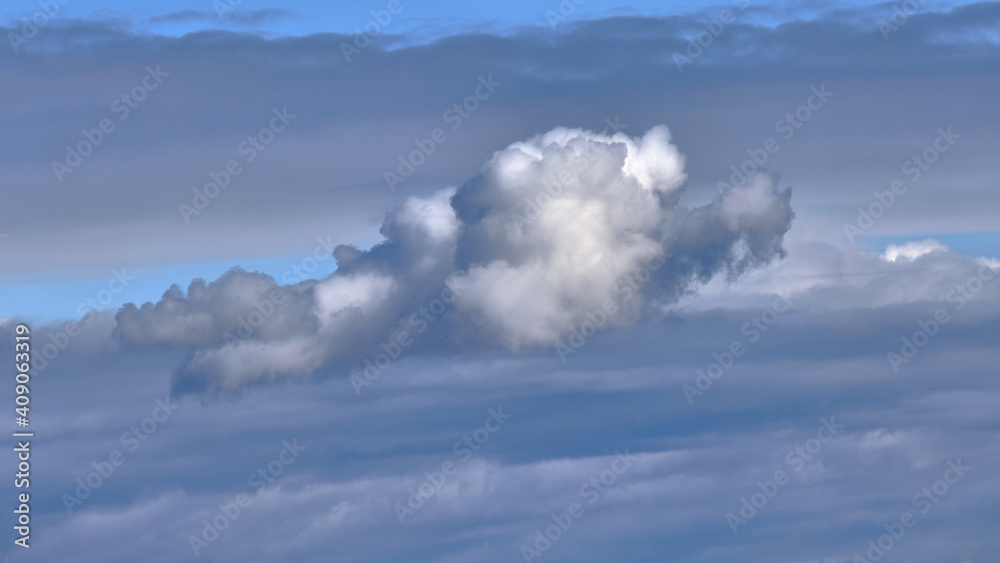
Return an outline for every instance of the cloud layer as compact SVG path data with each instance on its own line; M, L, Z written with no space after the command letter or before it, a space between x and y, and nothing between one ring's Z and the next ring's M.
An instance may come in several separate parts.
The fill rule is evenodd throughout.
M885 39L877 23L893 16L896 4L839 8L812 18L754 3L681 73L672 61L718 12L663 18L620 17L498 34L474 32L429 42L385 36L347 65L335 34L276 38L212 31L174 38L129 31L114 23L55 19L20 54L0 50L7 100L1 110L5 205L0 207L0 279L39 279L56 270L79 273L270 256L306 256L319 234L340 268L334 276L240 272L170 290L153 304L85 317L76 327L31 325L34 349L32 522L38 537L25 561L72 561L505 562L523 560L523 549L626 449L639 458L537 562L852 563L906 510L919 521L880 561L995 563L998 483L1000 263L946 235L996 231L999 112L991 111L998 85L1000 3L983 3L937 12L925 4ZM176 209L284 104L300 117L190 226L179 219ZM492 72L502 86L396 193L388 194L382 173L441 122L442 112L472 92L478 75ZM135 86L146 65L161 63L170 76L60 185L49 164L109 114L109 102ZM897 180L910 181L900 167L931 145L939 126L962 135L865 233L894 243L846 239L843 227ZM764 176L726 195L714 189L771 137L782 146L763 165L795 188L795 226L781 237L790 197ZM245 492L255 500L199 557L189 539ZM779 468L792 477L736 535L727 521ZM296 438L308 450L257 496L246 480ZM459 470L403 525L396 510L446 461ZM514 416L465 462L452 445L478 431L491 408ZM776 127L823 84L836 94L788 139ZM957 458L972 468L924 513L913 503ZM550 343L588 331L609 296L617 306L603 327L562 363ZM747 348L691 406L684 393L735 343ZM172 396L180 408L166 420L150 418L169 393L241 389L238 402ZM804 464L792 466L787 454L817 436L823 417L844 427ZM341 375L377 373L379 357L404 354L361 398ZM0 340L11 343L24 293L13 288L0 312ZM90 478L103 483L69 515L63 500ZM629 134L596 135L555 126L598 127L618 115ZM133 452L120 437L155 421L157 430ZM98 473L115 449L127 457L106 479ZM595 189L598 175L623 203L618 209ZM908 340L917 353L896 367L886 354L905 354ZM775 293L790 294L793 307L776 313ZM570 162L566 189L548 183ZM647 247L661 252L663 262L636 260ZM14 347L1 346L0 361L14 363ZM11 561L26 557L8 543Z

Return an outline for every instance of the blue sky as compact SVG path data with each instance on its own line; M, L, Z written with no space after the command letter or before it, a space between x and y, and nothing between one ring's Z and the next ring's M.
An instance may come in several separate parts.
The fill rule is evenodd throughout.
M107 288L109 283L116 278L116 272L127 277L128 285L97 302L96 307L90 303L82 311L87 311L94 307L100 310L117 308L129 302L139 302L156 301L163 293L165 289L175 284L185 286L194 278L215 279L234 267L265 273L280 280L286 274L303 279L308 276L322 276L331 274L336 268L335 262L331 260L320 262L307 273L302 263L308 255L298 259L255 259L226 262L190 264L152 268L110 270L99 277L80 279L77 274L67 274L67 279L35 279L18 283L11 283L0 285L0 305L5 312L37 322L56 322L76 315L80 305ZM296 274L296 267L302 275Z
M17 325L31 329L32 550L4 541L0 554L13 562L492 562L855 563L859 561L995 563L998 482L1000 279L998 90L1000 3L728 3L620 3L584 0L554 29L544 15L560 3L409 2L369 44L353 36L387 3L243 2L219 20L210 2L72 2L28 37L22 22L39 4L3 5L0 56L0 170L0 362L14 363Z
M176 35L199 29L226 27L217 14L222 13L224 17L244 11L272 10L285 12L254 26L259 30L282 35L303 35L315 33L355 33L355 26L361 28L372 19L371 12L386 9L388 2L376 0L335 4L313 1L289 1L278 6L252 0L237 2L222 0L217 4L207 0L193 0L185 2L69 2L59 12L65 16L77 18L124 18L158 33ZM491 25L501 30L517 26L549 26L546 12L559 13L560 2L533 2L525 0L494 3L452 1L407 2L400 0L399 26L386 31L393 33L401 33L424 29L447 28L455 33L464 29L488 29ZM593 19L624 15L653 16L668 16L714 9L725 4L720 2L687 0L666 5L662 2L647 1L624 4L607 0L586 0L575 2L566 1L567 21ZM37 8L27 3L19 8L8 4L0 14L6 19L17 19L33 13ZM210 18L194 21L176 21L183 12L211 14ZM805 13L822 6L806 2L788 4ZM874 5L880 3L851 1L839 4L844 7ZM935 2L926 5L939 9L960 4ZM177 19L149 21L173 14Z

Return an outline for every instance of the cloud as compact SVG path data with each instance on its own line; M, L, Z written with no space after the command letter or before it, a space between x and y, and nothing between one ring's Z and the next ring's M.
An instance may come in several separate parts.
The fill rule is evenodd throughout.
M171 12L153 17L148 20L150 24L171 23L187 22L196 21L210 21L213 16L210 12L188 9Z
M531 357L506 362L468 358L414 362L405 378L389 378L379 400L358 400L343 382L254 390L242 401L210 404L188 401L119 468L74 515L67 515L59 498L120 445L120 433L147 417L164 390L159 375L136 378L136 358L123 355L88 357L72 350L38 382L56 419L46 422L59 460L38 484L39 523L53 532L51 541L38 543L41 560L66 560L82 550L85 561L126 561L157 552L160 561L193 561L188 538L248 487L246 478L278 453L282 440L296 439L309 450L260 495L206 553L221 560L251 559L267 552L294 562L328 561L331 548L341 561L408 561L416 544L434 561L460 561L464 550L485 550L483 561L512 561L525 541L577 497L582 486L611 467L617 449L641 458L587 512L543 560L586 560L587 551L618 551L620 561L644 561L663 544L663 529L669 529L682 561L774 561L776 548L785 561L806 561L836 555L845 563L883 523L912 507L912 496L941 476L948 459L962 457L974 470L919 525L929 533L905 537L905 550L933 550L928 563L956 548L938 537L961 538L960 559L979 562L974 553L995 553L997 541L987 531L997 512L981 493L995 494L998 484L979 468L995 466L1000 453L991 424L1000 398L979 354L994 358L990 324L975 324L972 340L956 333L957 346L939 347L940 359L912 365L918 372L903 378L884 377L884 351L877 341L857 358L829 349L852 333L869 342L885 334L885 313L874 310L837 328L829 315L809 315L776 325L752 354L744 355L700 408L688 409L675 387L717 348L723 348L745 318L697 316L672 331L680 341L663 346L652 323L640 337L614 345L614 371L594 367L603 354L589 348L561 374ZM732 536L724 517L782 468L792 479L738 535ZM501 406L514 417L466 462L457 461L452 445L479 426L489 409ZM459 468L404 526L393 509L446 461L455 461ZM785 454L814 435L823 416L846 427L798 472L790 468ZM613 385L627 380L640 388L601 393L595 382ZM99 384L108 398L99 403L78 400ZM792 526L795 535L775 537L764 550L759 537ZM152 520L172 522L159 535L142 534ZM294 536L294 549L280 542ZM750 409L760 416L733 415Z
M665 251L664 229L668 226L678 191L685 180L683 158L669 142L668 130L662 126L651 129L643 138L633 140L621 133L608 137L577 130L559 128L496 153L479 178L456 196L454 204L466 228L458 249L458 266L463 270L455 277L464 286L457 307L473 316L484 330L514 350L523 345L552 345L586 320L586 315L617 295L621 280L639 270ZM610 320L619 325L639 312L633 307L617 307Z
M931 239L888 246L886 252L876 252L838 246L830 242L803 238L802 223L797 223L783 239L788 258L747 273L737 285L727 284L724 279L713 280L701 288L697 296L682 301L682 308L687 311L712 309L720 307L739 308L770 303L775 293L792 294L798 306L825 311L873 309L919 303L940 303L956 296L956 288L974 278L990 280L1000 268L1000 263L994 259L969 257ZM974 297L977 301L1000 302L1000 288L990 281Z
M642 316L648 298L669 302L721 273L732 279L783 254L781 240L791 223L790 190L777 191L773 179L760 175L743 187L730 189L705 206L687 210L677 204L685 180L684 161L665 126L656 126L639 138L560 127L495 153L478 175L459 189L444 189L427 198L413 197L387 216L381 231L386 241L365 252L342 244L333 251L339 270L325 279L280 287L271 276L234 269L212 284L196 279L186 292L172 287L157 304L127 305L119 311L117 333L122 342L135 346L168 345L190 350L192 355L176 375L177 386L231 391L257 381L306 376L322 368L354 369L383 342L424 332L431 322L447 342L470 341L517 350L525 346L553 346L598 314L601 326L626 326ZM423 311L440 296L440 310Z
M934 239L928 239L919 241L911 241L898 245L889 243L882 257L887 261L894 262L901 258L912 261L920 257L935 251L947 251L949 247Z
M153 24L163 24L197 22L222 22L248 26L259 25L295 16L294 12L282 9L265 9L253 10L240 8L216 13L209 11L204 11L188 9L171 12L149 18L148 23Z
M431 279L441 280L450 267L457 227L447 202L452 192L446 190L429 199L414 198L388 216L382 230L389 240L365 253L342 245L333 251L340 265L336 274L324 279L280 287L270 275L234 269L215 282L193 281L186 294L178 287L171 288L156 304L126 305L117 313L117 334L122 342L138 346L167 345L193 350L175 382L181 388L205 386L229 391L254 381L305 375L321 367L358 359L358 353L380 342L410 304L422 297L421 290Z

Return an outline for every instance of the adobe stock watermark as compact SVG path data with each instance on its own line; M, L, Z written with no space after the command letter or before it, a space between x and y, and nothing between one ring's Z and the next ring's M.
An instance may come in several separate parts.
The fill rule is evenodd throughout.
M396 332L387 340L379 343L378 347L381 351L376 353L373 358L365 360L365 367L360 374L356 372L351 375L350 380L357 396L361 396L363 388L372 385L391 364L400 357L407 347L413 344L413 334L408 330L401 330ZM444 315L449 305L453 304L461 293L461 289L454 278L445 279L444 286L439 296L428 302L427 306L421 307L407 318L408 326L413 327L417 334L421 334L429 328L430 324L435 322Z
M113 475L116 468L124 464L127 455L118 449L114 449L101 461L92 461L93 471L84 476L76 479L77 486L73 494L65 493L61 497L67 513L72 514L74 509L83 505L85 501ZM131 453L136 452L180 406L179 404L171 403L168 396L165 400L157 399L150 415L131 427L120 436L121 445Z
M922 4L921 0L905 0L894 5L892 14L888 20L880 20L877 22L878 28L883 37L884 41L888 41L890 34L898 30L907 23L910 17L917 13Z
M236 328L231 332L223 332L223 339L227 347L234 348L237 344L250 340L257 330L264 325L282 303L287 299L286 292L280 286L271 289L263 299L259 299L254 302L254 310L248 313L245 319L241 314L236 320Z
M8 39L15 54L19 54L21 47L28 44L30 40L36 37L40 31L48 25L52 18L55 18L60 12L62 7L70 3L70 0L39 0L36 4L40 9L32 14L29 19L21 19L22 24L17 33L13 32L8 32Z
M105 307L111 303L115 296L125 291L131 281L137 278L124 269L111 271L112 276L101 290L78 304L75 311L80 321L67 321L47 335L51 342L43 344L33 358L32 374L36 375L44 371L50 361L55 359L61 351L66 349L72 339L82 334L81 329L96 319L98 307Z
M304 258L300 264L293 266L281 274L281 282L287 285L293 285L309 279L311 275L317 271L320 264L333 258L333 253L337 245L332 240L332 235L327 235L325 239L321 237L316 237L317 245L313 251L312 255Z
M398 165L395 171L385 170L384 177L390 191L394 192L396 186L400 184L413 175L417 168L421 167L430 156L434 154L439 146L449 139L443 127L439 127L432 130L428 137L414 139L414 143L417 148L406 155L402 154L398 156ZM491 97L502 83L495 81L491 73L486 76L479 75L477 85L472 93L460 102L454 104L442 114L442 120L449 125L452 131L457 131L473 113L479 109L481 104Z
M265 297L254 302L253 310L244 317L241 315L236 318L236 328L231 332L225 332L223 336L226 346L232 349L239 343L249 341L256 332L260 328L268 321L278 308L288 297L287 291L280 287L275 287L269 291ZM360 299L352 298L345 309L334 314L332 318L339 318L348 311L359 307L363 303Z
M898 352L888 352L887 359L889 364L894 373L899 373L900 366L907 364L939 333L943 326L953 320L945 308L938 308L930 318L917 321L918 330L909 337L901 337L901 345ZM946 295L946 301L952 305L955 311L961 310L970 299L982 290L984 283L995 278L996 274L988 264L982 264L976 274L963 283L957 285Z
M570 165L558 173L555 181L548 181L542 186L542 190L533 196L525 197L523 215L512 211L510 223L514 228L519 228L538 218L543 210L553 199L562 195L574 183L578 182L581 171L577 165ZM628 124L622 123L617 115L613 120L605 118L606 127L598 134L602 136L609 136L623 131L628 128ZM581 162L577 160L571 161L580 165L594 162L592 153L588 153Z
M790 483L790 474L784 469L779 469L774 472L771 480L757 481L756 485L759 490L749 495L749 501L746 496L740 498L740 507L737 514L732 512L726 514L725 518L734 535L738 533L740 526L746 526L778 493L780 488ZM787 466L795 473L801 472L807 462L811 461L820 453L824 444L830 442L845 426L835 423L834 416L829 419L823 418L819 419L821 424L815 436L789 450L784 459Z
M236 328L231 332L225 332L222 337L230 348L241 342L249 340L271 317L281 304L285 302L289 295L287 290L280 286L276 286L267 292L266 296L255 301L253 306L254 310L248 313L246 317L238 316L236 320ZM316 237L317 244L311 255L303 259L300 264L296 264L285 270L280 276L283 284L293 285L306 280L319 269L320 264L331 259L336 245L331 241L332 235L327 235L326 239ZM348 307L359 307L361 303L360 299L353 298L348 303ZM339 317L344 312L338 312L333 318Z
M350 43L343 41L339 44L346 63L351 64L353 57L369 46L374 39L383 33L383 29L391 23L394 15L400 14L404 8L399 0L390 0L385 9L369 12L373 18L364 25L363 29L355 25L354 29L355 33Z
M555 11L551 10L546 10L544 14L549 25L552 30L557 31L559 25L566 22L586 0L561 0Z
M867 207L858 207L858 217L854 223L844 223L843 227L845 234L850 242L854 243L856 237L864 234L874 225L875 220L883 216L895 203L898 197L906 193L908 187L902 179L896 179L891 182L887 191L873 191L872 200ZM936 129L938 134L929 146L919 153L912 156L904 162L901 168L901 173L905 175L910 184L916 183L931 166L938 161L941 155L947 152L961 136L952 132L951 126Z
M853 554L852 563L873 563L882 560L906 534L907 529L913 528L918 522L916 515L910 511L904 511L896 521L883 524L883 529L887 532L869 540L864 555ZM920 514L926 514L951 490L951 486L956 485L971 467L964 465L959 457L957 460L949 460L942 477L915 494L911 500L913 507L920 510Z
M62 160L52 160L51 167L58 181L62 183L66 174L70 174L83 164L85 158L89 157L116 129L116 125L109 116L101 119L93 129L84 129L80 132L83 138L74 145L65 145L66 155ZM145 66L146 73L137 85L127 92L114 99L110 105L110 111L117 116L119 121L123 121L128 118L133 110L137 109L142 102L146 100L150 93L158 88L170 73L162 71L159 64L155 66Z
M616 281L615 287L618 293L615 297L606 299L601 306L586 313L586 319L573 329L565 343L560 339L553 348L563 364L566 363L569 354L573 354L582 348L587 341L601 329L605 327L611 318L618 312L620 305L630 300L641 293L642 287L653 278L653 274L662 268L668 255L660 251L647 258L643 266L636 271L627 273Z
M237 7L242 4L243 0L213 0L212 6L217 15L219 21L225 21L225 16L230 13L234 12Z
M283 447L275 458L249 475L247 485L255 489L254 497L247 493L238 493L231 502L218 505L218 513L210 520L202 520L203 527L200 535L191 534L188 539L190 547L196 557L200 556L201 552L217 540L220 536L253 502L258 496L284 472L287 467L294 463L306 448L297 444L297 439L282 442Z
M727 8L721 10L717 19L702 23L706 29L693 38L688 40L684 54L674 51L672 57L678 71L682 73L685 65L691 64L705 52L724 31L726 25L731 24L735 21L735 16L732 10ZM740 11L745 10L749 5L749 0L732 0L737 4Z
M615 457L610 468L591 478L581 487L579 493L580 501L575 500L568 504L564 512L549 514L553 523L535 530L530 540L522 544L520 550L522 555L527 563L543 556L564 534L570 530L575 521L582 517L585 513L585 504L581 501L585 500L587 505L592 505L605 496L616 483L620 477L626 473L638 458L631 456L627 448L624 453L615 450Z
M183 203L179 204L178 209L185 224L190 224L192 216L197 216L207 208L211 202L217 197L229 186L233 179L243 173L243 168L237 159L230 159L221 170L211 171L209 175L210 181L201 188L193 188L193 197L190 205ZM275 139L277 133L282 132L297 116L288 112L287 107L280 109L272 107L272 116L267 126L263 127L255 134L249 136L237 145L236 152L243 157L244 163L249 163L255 160Z
M473 457L473 453L478 451L489 441L492 434L498 432L513 415L503 412L502 406L495 409L490 408L486 411L488 415L483 424L454 444L452 452L459 462L448 459L441 463L439 470L424 473L425 479L415 488L411 487L407 490L410 494L405 503L396 502L393 508L401 524L406 524L405 519L414 515L450 481L458 472L460 464L466 463Z
M828 89L824 82L818 88L814 85L810 86L810 92L803 103L796 108L793 112L789 112L775 122L774 128L776 132L781 134L784 140L790 140L803 125L807 122L836 94ZM719 193L723 193L729 188L742 186L758 171L765 166L771 156L780 150L781 145L775 137L768 137L757 147L747 149L746 153L749 158L740 163L739 168L734 164L729 167L732 173L729 179L730 183L717 182L716 186Z
M740 339L734 339L722 353L713 353L712 357L714 361L708 364L704 370L696 369L695 385L682 384L681 389L688 404L693 406L695 398L704 395L734 364L737 358L741 357L746 351L748 346L755 343L761 339L763 333L768 331L776 322L781 315L791 310L792 304L790 295L779 295L768 308L742 325L740 333L747 337L747 345Z

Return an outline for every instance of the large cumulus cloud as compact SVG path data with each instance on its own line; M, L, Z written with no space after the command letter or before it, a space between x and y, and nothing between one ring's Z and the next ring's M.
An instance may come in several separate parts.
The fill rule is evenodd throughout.
M654 127L641 137L559 128L496 152L478 175L461 187L442 190L428 198L411 198L387 216L382 228L384 242L366 251L343 245L333 250L339 269L327 278L282 287L265 274L233 270L214 283L195 280L186 294L175 286L157 304L127 305L117 314L119 337L129 345L174 345L191 350L189 360L179 369L177 382L226 391L260 380L306 376L319 370L357 367L383 343L426 323L414 316L419 312L434 325L435 342L476 343L512 349L556 344L582 324L588 314L613 301L606 326L626 326L641 316L650 300L670 302L720 274L732 279L783 254L782 239L791 222L790 190L778 191L772 178L764 176L721 194L705 206L689 210L677 205L685 181L684 160L664 126ZM636 298L620 299L624 280L644 280ZM453 305L428 317L425 308L437 298Z

